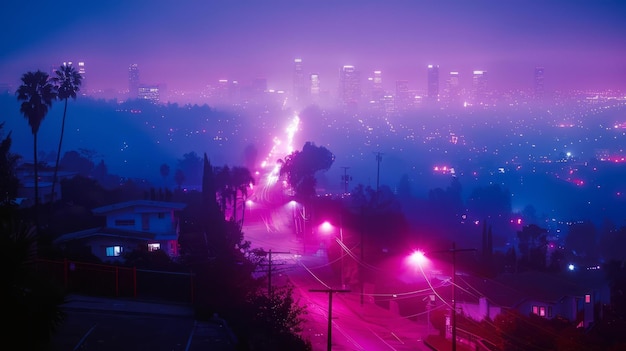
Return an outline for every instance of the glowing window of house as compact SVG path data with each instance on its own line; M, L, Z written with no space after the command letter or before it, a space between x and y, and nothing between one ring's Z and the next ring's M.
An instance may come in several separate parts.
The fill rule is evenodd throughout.
M149 243L148 246L148 251L151 252L155 251L160 250L160 243Z
M135 220L133 219L116 219L115 222L115 226L134 226L135 224Z
M539 308L539 316L544 317L546 316L546 307L543 306Z
M591 298L590 294L586 294L585 297L585 303L589 303L591 302Z
M120 246L109 246L111 247L106 247L106 256L109 257L117 257L121 255L123 251L123 248Z
M532 312L533 314L537 314L538 316L539 312L539 307L537 306L532 306Z

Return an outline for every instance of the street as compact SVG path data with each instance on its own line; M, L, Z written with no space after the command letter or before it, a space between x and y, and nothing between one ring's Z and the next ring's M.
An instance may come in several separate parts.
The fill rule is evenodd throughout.
M314 292L310 290L339 289L338 278L332 275L324 247L310 243L303 255L303 244L292 233L288 225L289 211L283 207L271 212L272 224L271 231L263 222L253 221L244 224L244 238L251 241L253 247L259 247L276 252L291 252L295 254L273 254L273 263L281 263L281 275L272 279L275 286L289 280L295 287L295 293L300 300L300 304L306 305L307 312L303 336L311 341L314 351L328 350L328 328L329 294L324 292ZM333 350L375 351L429 350L422 341L422 337L426 337L428 331L425 323L417 323L392 313L366 298L362 306L360 300L360 291L332 293L332 315L331 346Z

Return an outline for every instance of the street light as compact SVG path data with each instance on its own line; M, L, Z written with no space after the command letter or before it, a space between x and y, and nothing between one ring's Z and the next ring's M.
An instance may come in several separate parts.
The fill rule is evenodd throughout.
M456 306L456 253L461 252L476 251L476 249L457 249L454 241L451 249L447 250L430 251L429 253L452 253L452 264L453 268L452 279L452 343L452 351L456 351L456 313L457 315ZM420 251L415 251L409 258L410 262L413 262L419 265L420 269L423 267L421 266L425 261L425 254Z
M340 224L339 231L339 236L341 252L341 259L340 263L341 267L341 288L343 289L345 288L344 275L344 247L343 232L342 227ZM329 233L333 232L334 227L330 222L326 221L320 225L320 229L325 233Z

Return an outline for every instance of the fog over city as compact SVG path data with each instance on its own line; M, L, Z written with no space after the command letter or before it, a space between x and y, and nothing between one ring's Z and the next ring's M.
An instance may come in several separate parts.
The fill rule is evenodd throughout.
M584 187L594 183L595 177L570 174L593 160L624 157L624 92L626 81L624 5L617 1L510 1L506 2L406 1L346 1L336 2L252 1L222 2L114 1L97 4L70 2L60 6L43 1L34 6L10 3L1 20L5 28L19 28L19 36L3 34L0 58L0 83L8 95L2 106L5 129L13 133L14 151L30 159L30 130L12 95L23 72L40 69L48 73L64 62L72 62L85 77L79 98L71 102L64 150L95 150L96 162L103 159L111 173L159 181L158 165L173 165L187 152L207 153L215 164L244 163L244 148L254 146L259 154L254 169L264 160L271 163L285 155L270 155L275 140L285 139L285 130L295 116L301 118L292 142L296 150L308 141L327 147L336 155L335 165L318 180L322 192L342 191L341 177L348 166L353 186L384 184L395 190L401 177L407 175L416 193L425 196L431 188L448 186L451 174L437 174L436 167L452 168L468 196L475 185L499 183L511 191L514 211L531 204L546 214L560 211L553 199L533 197L548 184L510 175L516 171L534 171L546 162L566 161L577 164L536 171ZM39 151L53 158L62 106L57 103L42 123ZM607 183L608 191L618 194L626 190ZM137 97L157 104L132 103ZM382 163L377 164L375 153L382 155ZM427 77L435 66L436 78ZM561 210L572 219L575 212Z
M603 312L591 312L581 301L610 285L614 295L596 298L611 313L626 310L622 295L615 297L616 286L624 286L624 237L626 222L626 2L617 0L493 1L412 0L268 1L138 0L134 1L37 1L4 3L0 20L0 140L11 140L0 152L21 157L12 167L20 181L16 204L37 222L42 212L50 213L45 229L57 237L71 237L83 222L62 217L80 212L74 199L54 202L55 162L60 162L59 179L84 176L118 197L114 189L141 188L146 199L173 201L172 214L199 199L192 196L208 187L205 156L215 170L247 168L255 181L230 189L234 204L228 205L224 194L214 188L219 203L216 218L236 225L255 246L267 245L279 252L285 243L298 252L291 279L304 291L316 285L296 260L326 260L343 287L360 285L361 307L366 283L396 299L399 295L385 291L400 283L437 294L429 278L453 289L436 302L453 310L446 300L456 302L456 260L450 279L406 272L380 273L416 245L456 247L479 249L466 266L492 278L525 273L595 272L618 261L622 265L599 279L567 277L596 290L572 297L570 323L599 323ZM49 74L57 94L36 133L23 105L27 71ZM306 147L327 156L331 168L315 168L310 199L292 182L295 155ZM196 244L197 213L189 210L180 241L178 226L168 254L173 261ZM75 98L62 94L57 74L65 69L78 75L80 86ZM564 298L551 305L516 306L522 314L546 316L566 304ZM44 209L27 210L41 185ZM336 243L324 236L322 223L342 237ZM70 197L80 195L81 178L68 186ZM121 256L122 246L107 247L106 258ZM303 199L308 199L317 212L307 218ZM418 294L419 314L432 307ZM542 284L532 279L530 290L539 297ZM93 203L104 207L104 195L92 197ZM323 222L325 214L340 220L340 224ZM417 319L426 334L432 322ZM114 222L134 226L136 221L123 218ZM367 270L380 263L370 277ZM150 227L145 215L142 230Z

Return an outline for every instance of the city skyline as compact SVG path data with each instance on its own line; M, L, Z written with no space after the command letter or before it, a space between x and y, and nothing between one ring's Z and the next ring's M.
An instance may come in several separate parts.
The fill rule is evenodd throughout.
M62 16L62 10L43 2L27 8L20 4L9 4L6 13L13 14L2 21L8 28L21 26L21 37L2 35L3 52L0 56L0 84L16 85L22 72L39 69L44 70L71 58L86 63L88 90L122 90L128 87L128 66L137 63L142 70L142 83L167 85L170 90L188 91L201 89L221 79L251 81L259 77L267 78L268 89L289 90L294 86L292 74L294 58L302 58L302 72L305 77L316 74L323 90L335 90L339 85L338 70L347 64L356 67L364 77L377 70L385 74L385 89L393 89L396 80L407 80L412 89L427 89L427 65L439 65L442 79L449 72L460 72L462 83L475 70L488 71L493 89L533 89L533 73L536 67L545 67L545 90L598 88L625 89L626 79L626 44L622 38L626 27L620 17L626 6L617 1L594 3L583 1L524 2L512 1L505 4L493 1L465 2L394 1L300 2L273 1L267 2L208 3L185 1L173 5L168 2L151 2L148 8L138 1L131 3L84 4L75 2L67 4L72 11L69 19L51 26L42 19ZM44 34L38 23L46 23Z

